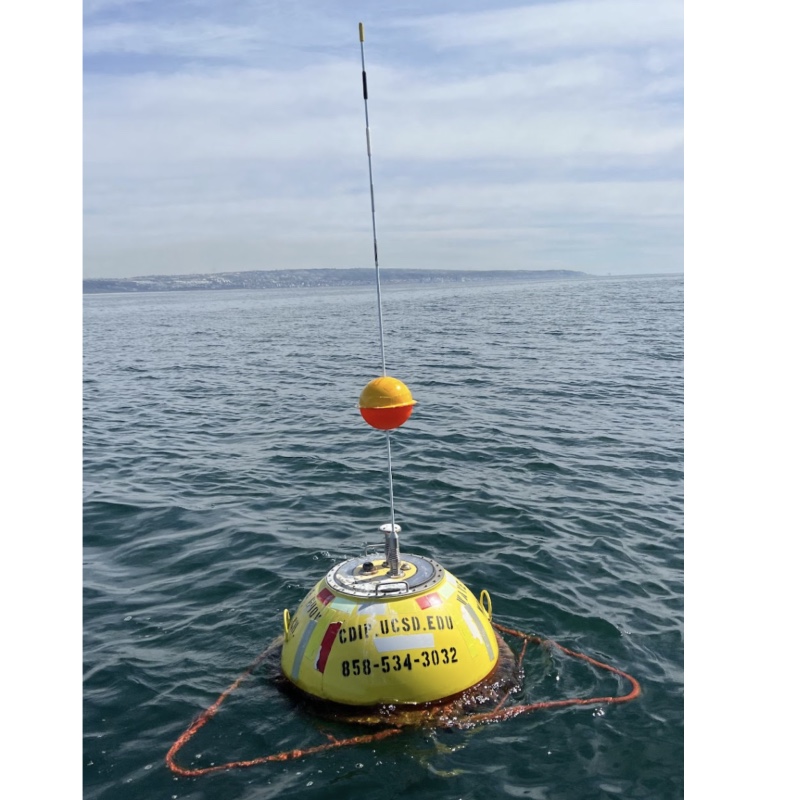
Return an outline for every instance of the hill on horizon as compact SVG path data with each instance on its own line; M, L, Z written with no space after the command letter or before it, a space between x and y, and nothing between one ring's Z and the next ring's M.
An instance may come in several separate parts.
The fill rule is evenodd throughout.
M128 278L88 278L83 280L83 293L176 291L187 290L264 289L334 286L353 286L373 284L375 279L375 268L316 268L309 269L233 271L229 272L179 275L151 275ZM587 273L569 270L447 270L380 268L381 284L504 282L514 281L566 279L592 277Z

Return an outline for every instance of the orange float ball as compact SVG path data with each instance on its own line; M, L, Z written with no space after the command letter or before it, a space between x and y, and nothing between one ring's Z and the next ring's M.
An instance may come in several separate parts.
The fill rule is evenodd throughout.
M368 424L377 429L388 430L398 428L408 420L416 403L406 385L397 379L390 376L383 376L370 381L363 390L359 399L359 407L361 415Z

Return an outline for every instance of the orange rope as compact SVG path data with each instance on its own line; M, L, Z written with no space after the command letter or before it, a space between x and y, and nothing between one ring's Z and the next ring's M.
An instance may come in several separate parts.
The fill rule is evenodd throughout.
M336 748L374 742L402 733L402 727L388 727L374 733L338 740L328 734L328 743L301 749L295 749L247 760L234 761L214 766L191 769L182 767L175 762L176 755L207 722L214 717L224 701L267 657L274 648L276 643L271 643L251 664L217 699L212 705L196 718L172 746L166 756L166 764L172 772L185 777L195 777L236 768L253 766L269 762L281 762L295 759ZM567 655L587 662L596 667L623 677L631 683L632 689L626 695L585 698L571 698L503 707L511 693L510 689L492 711L470 715L456 722L441 715L437 727L467 728L482 723L506 720L531 711L580 705L615 704L627 702L639 696L642 691L639 682L628 673L583 654L571 650L553 641L521 632L493 622L497 630L524 640L518 663L520 669L529 642L557 648Z
M341 740L337 740L329 736L331 740L328 744L324 744L302 749L294 749L249 760L235 761L209 767L194 769L188 769L181 767L174 762L174 756L190 736L176 742L167 757L167 764L172 771L180 776L194 777L241 767L248 767L269 762L279 762L292 760L334 748L372 742L387 738L401 732L402 728L388 728L376 733L359 736Z
M465 728L484 722L500 721L512 718L531 711L580 705L609 704L618 704L631 701L641 694L641 686L635 678L627 673L584 654L573 651L554 641L521 632L493 622L493 627L502 632L523 639L523 655L525 645L529 642L557 648L569 656L585 661L596 667L623 677L631 683L632 689L624 696L608 696L585 698L569 698L561 700L544 701L502 708L505 697L493 711L470 715L466 720L449 723L452 727Z
M218 697L216 701L197 718L175 742L166 755L166 764L172 772L185 777L195 777L239 767L247 767L269 762L278 762L287 761L335 748L380 740L401 732L401 728L388 728L377 733L353 737L348 739L337 740L328 734L329 743L302 749L294 749L249 760L235 761L203 768L190 769L182 767L175 762L175 756L183 747L208 721L214 717L222 704L233 692L268 656L275 646L272 642L231 685Z

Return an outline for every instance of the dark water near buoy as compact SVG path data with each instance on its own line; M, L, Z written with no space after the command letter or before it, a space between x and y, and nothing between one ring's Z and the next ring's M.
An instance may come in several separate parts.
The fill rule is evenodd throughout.
M283 608L292 610L327 568L381 539L377 526L388 521L385 437L362 422L355 405L362 387L380 372L374 290L358 289L91 295L84 297L84 793L86 800L233 798L565 798L680 798L683 794L683 278L676 276L481 286L383 287L388 372L407 382L418 401L412 419L392 437L397 521L402 525L401 550L434 557L477 593L488 589L497 621L542 635L628 671L642 682L643 696L627 705L547 711L468 731L409 731L383 742L198 778L177 778L165 767L164 755L179 735L282 629ZM326 734L352 735L351 729L304 715L259 674L243 684L178 757L185 766L203 766L323 743ZM523 700L627 692L618 679L557 655L538 653L527 671Z

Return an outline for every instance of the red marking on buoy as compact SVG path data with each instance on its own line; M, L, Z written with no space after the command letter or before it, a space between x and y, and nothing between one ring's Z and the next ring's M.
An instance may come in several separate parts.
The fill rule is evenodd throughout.
M327 629L322 641L316 665L316 668L319 672L324 673L328 658L337 634L342 625L341 621L330 624Z
M439 593L433 592L429 594L418 598L417 597L416 601L421 609L425 609L442 605L444 603L438 594Z
M317 594L317 599L326 607L331 601L335 599L335 595L326 588L324 588Z

